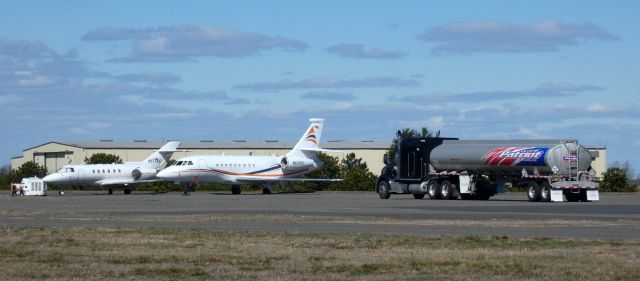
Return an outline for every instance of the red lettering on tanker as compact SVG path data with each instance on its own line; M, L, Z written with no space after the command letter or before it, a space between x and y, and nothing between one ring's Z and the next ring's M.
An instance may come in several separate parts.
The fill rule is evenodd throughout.
M544 157L548 148L544 147L502 147L491 150L482 157L485 165L519 166L541 166L545 165Z

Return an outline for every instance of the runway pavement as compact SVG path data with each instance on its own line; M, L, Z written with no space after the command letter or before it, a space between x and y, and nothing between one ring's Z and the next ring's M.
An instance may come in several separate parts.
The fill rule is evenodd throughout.
M280 231L296 233L364 233L394 235L399 234L427 236L468 236L546 237L564 239L640 239L640 194L601 194L601 201L586 203L527 203L525 193L515 193L497 196L488 201L434 200L416 200L409 195L394 195L388 200L381 200L374 192L326 192L275 194L271 195L253 194L232 195L224 192L195 192L187 198L179 193L156 194L139 192L129 195L116 194L108 195L101 191L69 191L64 197L54 194L44 197L13 197L4 194L0 195L0 227L106 227L189 228L219 230L254 231Z

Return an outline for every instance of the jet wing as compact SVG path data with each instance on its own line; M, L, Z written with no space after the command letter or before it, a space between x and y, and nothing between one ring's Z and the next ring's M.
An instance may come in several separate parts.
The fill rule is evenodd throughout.
M245 177L237 177L236 180L240 182L250 183L271 182L338 182L343 180L341 179L324 179L302 178L289 178L285 177L275 178L253 177L249 177L243 176Z
M146 180L134 180L130 178L123 178L119 179L106 179L95 182L96 185L102 186L121 185L137 184L141 183L154 182L160 181L158 179Z

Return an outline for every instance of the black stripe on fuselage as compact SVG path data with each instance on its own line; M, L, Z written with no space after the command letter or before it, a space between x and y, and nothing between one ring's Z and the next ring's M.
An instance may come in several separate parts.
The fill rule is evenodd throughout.
M281 168L281 165L275 165L275 166L265 169L252 172L244 173L250 175L262 173L267 172Z

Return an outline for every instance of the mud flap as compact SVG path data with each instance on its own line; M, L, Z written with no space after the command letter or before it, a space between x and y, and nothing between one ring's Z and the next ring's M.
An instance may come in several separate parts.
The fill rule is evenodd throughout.
M587 200L590 201L598 201L599 199L599 194L598 190L587 190Z
M562 202L564 201L563 196L563 191L558 189L551 189L550 194L551 192L551 202Z

